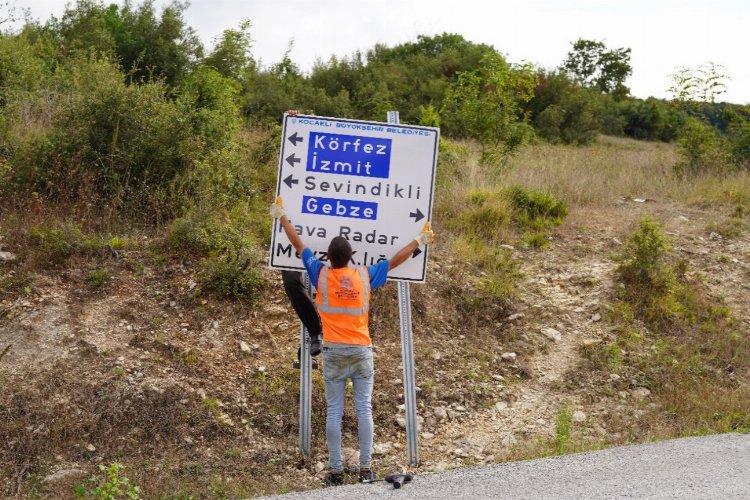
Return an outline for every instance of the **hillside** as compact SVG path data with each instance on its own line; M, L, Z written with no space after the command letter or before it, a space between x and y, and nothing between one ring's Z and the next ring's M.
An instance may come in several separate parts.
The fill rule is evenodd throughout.
M500 171L483 167L474 143L447 142L441 150L434 225L438 238L431 254L427 284L412 286L421 461L416 473L577 451L684 435L750 428L750 235L747 230L750 183L747 173L680 179L671 174L676 155L671 145L601 137L597 143L581 148L535 144L527 146ZM7 498L75 497L74 488L89 492L106 477L97 467L119 462L127 467L118 473L140 487L143 498L235 498L316 487L326 463L323 386L319 370L314 373L313 456L304 461L297 452L298 371L293 368L300 327L284 295L279 273L259 266L265 285L257 301L221 299L204 289L202 255L169 247L165 228L120 224L104 245L80 245L54 263L32 228L54 226L65 220L64 206L35 216L31 205L18 202L0 218L0 247L18 258L0 265L0 493ZM377 370L374 395L376 468L383 472L406 468L405 435L399 419L403 408L396 287L392 282L376 293L371 316ZM667 299L628 306L621 292L630 286L620 267L631 246L629 239L647 214L670 242L663 261L676 264ZM503 198L509 186L522 186L526 193L545 192L568 207L547 219L524 219ZM352 455L356 446L356 421L347 405L344 444Z

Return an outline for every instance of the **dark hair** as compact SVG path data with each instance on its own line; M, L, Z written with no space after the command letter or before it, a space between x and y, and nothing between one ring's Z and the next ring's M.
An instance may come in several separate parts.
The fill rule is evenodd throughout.
M346 267L352 256L352 248L348 240L340 236L332 238L328 248L328 256L331 262L333 268L339 268Z

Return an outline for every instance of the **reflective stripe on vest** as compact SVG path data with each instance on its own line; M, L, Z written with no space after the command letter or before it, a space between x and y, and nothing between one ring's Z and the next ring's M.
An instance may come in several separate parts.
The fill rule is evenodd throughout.
M327 279L329 269L326 265L322 270L318 282L320 286L320 291L322 303L318 304L318 308L320 312L334 314L342 314L356 316L361 316L369 311L369 304L370 286L369 279L363 267L357 268L363 284L364 292L363 308L337 307L329 306L328 284Z

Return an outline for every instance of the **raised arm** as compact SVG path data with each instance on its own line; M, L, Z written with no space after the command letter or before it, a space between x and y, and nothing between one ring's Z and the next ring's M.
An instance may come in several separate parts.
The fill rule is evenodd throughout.
M398 251L396 253L389 261L389 270L392 270L407 260L418 247L424 245L432 243L434 240L434 233L430 228L430 222L427 222L421 232L413 240Z
M281 197L279 196L274 204L270 206L269 212L272 217L279 220L289 240L295 248L296 252L301 255L305 247L301 239L287 217L283 208Z

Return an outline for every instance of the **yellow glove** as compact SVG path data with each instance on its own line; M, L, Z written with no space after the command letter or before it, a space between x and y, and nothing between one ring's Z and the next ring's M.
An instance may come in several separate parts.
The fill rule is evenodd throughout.
M285 215L285 211L283 207L282 202L281 196L278 196L275 203L271 204L269 210L269 215L275 219L279 219Z
M422 231L414 238L419 244L421 246L433 243L434 239L434 232L430 228L430 222L427 222L424 227Z

